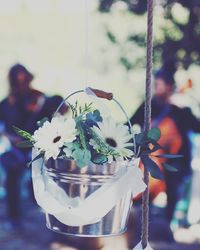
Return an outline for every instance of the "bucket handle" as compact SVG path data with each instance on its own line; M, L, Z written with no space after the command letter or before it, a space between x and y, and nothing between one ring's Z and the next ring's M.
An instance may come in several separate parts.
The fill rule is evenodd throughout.
M119 102L120 101L116 100L113 96L113 93L109 92L106 92L98 89L94 89L90 87L87 88L92 91L97 97L109 100L110 101L114 101L118 106L119 107L126 118L129 127L129 131L132 136L133 143L133 147L134 157L138 158L138 153L136 149L136 143L134 134L130 120L126 112L123 107ZM67 96L61 103L56 110L53 115L53 117L57 115L62 106L66 103L70 105L70 104L68 101L69 98L79 93L85 93L85 90L79 90L77 91L76 91Z

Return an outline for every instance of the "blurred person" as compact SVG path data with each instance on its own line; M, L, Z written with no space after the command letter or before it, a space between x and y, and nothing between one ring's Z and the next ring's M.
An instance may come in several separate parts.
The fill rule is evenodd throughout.
M177 172L164 171L167 199L166 213L168 222L171 222L174 212L176 204L179 198L179 191L186 179L191 177L192 172L190 164L191 162L191 147L188 135L188 131L200 132L200 121L194 116L189 108L180 108L169 101L175 89L175 83L173 75L174 75L175 71L171 64L166 65L155 73L155 83L154 81L155 92L152 101L152 127L158 127L161 131L161 138L159 142L165 149L164 153L184 155L182 158L170 159L162 159L160 166L162 169L162 163L165 162L177 168ZM164 190L163 182L150 178L150 197L154 198L160 191ZM143 125L144 117L144 102L131 118L131 124L136 124Z
M5 188L7 195L7 209L11 227L18 226L22 218L21 199L21 191L20 187L22 178L26 170L26 165L31 159L31 151L26 149L22 150L17 147L16 143L22 140L14 131L13 126L15 126L32 134L37 128L37 121L38 121L45 117L51 118L56 109L63 99L59 96L48 97L43 93L31 87L31 83L34 77L22 64L16 64L10 68L8 75L9 85L10 89L9 94L0 104L0 127L1 129L0 133L5 136L6 135L9 140L10 144L5 153L2 154L0 158L6 174ZM65 113L67 110L67 106L63 106L60 112ZM30 185L32 191L32 182Z

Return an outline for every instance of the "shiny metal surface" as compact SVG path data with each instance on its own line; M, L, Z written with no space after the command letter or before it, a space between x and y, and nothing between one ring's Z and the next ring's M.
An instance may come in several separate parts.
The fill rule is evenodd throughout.
M96 165L92 163L88 166L80 169L76 166L76 162L69 160L57 159L56 161L52 160L49 160L46 165L46 169L51 177L70 197L74 197L78 196L82 199L86 198L93 192L99 188L117 172L121 166L115 163L110 164ZM103 217L101 221L97 223L83 226L79 227L73 227L65 225L60 222L52 215L46 214L47 227L52 230L56 232L69 235L73 235L85 237L101 237L117 235L123 233L126 229L127 222L130 210L131 204L131 192L127 192L127 193L118 203L107 215Z

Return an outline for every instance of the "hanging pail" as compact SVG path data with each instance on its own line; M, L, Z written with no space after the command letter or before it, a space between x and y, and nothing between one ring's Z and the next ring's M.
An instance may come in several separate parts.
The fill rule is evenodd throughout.
M146 186L143 181L143 176L141 171L138 167L138 159L113 161L112 163L107 163L100 165L92 163L82 168L78 167L75 160L59 158L55 160L51 158L44 164L43 160L34 160L32 167L32 175L34 192L36 200L39 206L43 208L46 214L47 227L56 232L68 235L87 237L92 237L111 236L121 234L125 232L132 202L132 198L145 190ZM132 133L130 122L127 115L121 106L110 94L97 90L98 97L114 100L122 110L127 119ZM67 99L73 95L84 92L81 90L72 94L65 99L58 108L56 113ZM33 158L38 155L33 149Z
M57 160L50 160L46 165L46 170L48 174L58 186L62 188L70 198L80 197L83 200L89 196L112 178L122 167L119 163L114 162L110 164L97 165L92 163L88 166L81 169L77 167L75 161L59 159ZM93 237L108 236L117 235L125 232L132 202L132 193L130 189L118 202L99 222L92 224L77 227L71 226L66 225L62 223L52 215L46 213L47 227L52 230L61 233L69 235L74 235L86 237ZM107 203L106 199L104 202Z

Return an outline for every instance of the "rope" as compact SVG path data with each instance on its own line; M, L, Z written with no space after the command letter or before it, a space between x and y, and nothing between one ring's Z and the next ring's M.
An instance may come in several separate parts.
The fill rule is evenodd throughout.
M84 10L85 14L84 12L85 24L85 63L84 61L85 65L85 86L88 86L89 67L89 13L88 0L84 0Z
M154 0L148 0L147 3L147 44L146 55L147 59L146 64L146 97L145 101L144 120L144 130L147 134L147 132L151 127L151 93L152 77L153 59L152 61L153 49L153 14ZM147 247L149 231L149 173L147 169L145 169L144 172L144 181L147 186L147 187L142 197L142 236L141 234L142 248L144 249Z

